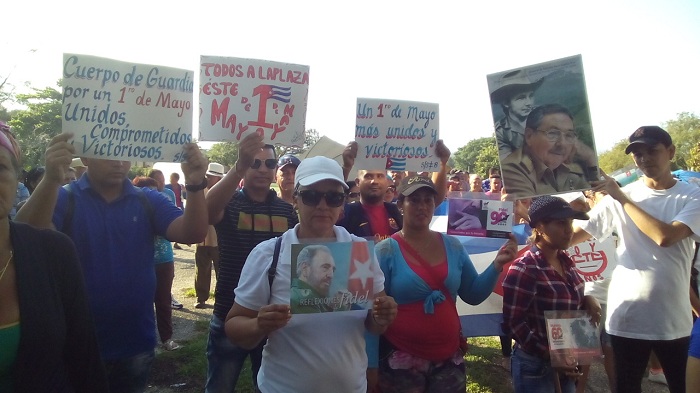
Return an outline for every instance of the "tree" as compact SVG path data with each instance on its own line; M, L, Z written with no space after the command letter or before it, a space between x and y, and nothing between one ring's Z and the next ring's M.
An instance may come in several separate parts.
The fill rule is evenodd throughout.
M482 150L479 153L474 164L474 173L482 174L482 176L488 175L490 168L499 168L498 150L495 142L490 144L486 144Z
M452 156L456 169L467 170L474 173L484 174L488 173L488 168L494 167L498 167L498 155L496 141L494 137L484 137L469 141L466 145L459 148Z
M688 158L686 161L688 165L687 169L695 171L700 171L700 143L697 143L691 150Z
M238 158L238 144L234 142L221 142L213 145L212 148L207 151L207 155L210 162L216 162L221 164L229 168L233 168Z
M634 164L634 163L630 155L625 154L625 150L628 142L625 138L616 143L611 150L599 154L598 160L598 164L600 168L607 173L610 174L617 170L622 169Z
M0 77L3 81L0 81L0 107L7 101L12 101L14 96L14 87L9 84L8 81L10 74L7 74L4 78ZM6 114L7 112L5 108L0 108Z
M33 93L16 95L17 102L26 106L25 110L13 111L9 124L22 149L24 167L29 168L44 165L44 155L47 145L53 137L61 133L62 93L54 88L47 87L43 89L32 89Z
M686 161L691 155L691 151L700 139L700 117L692 113L686 112L682 112L678 114L676 119L667 121L661 126L668 131L672 138L676 149L675 157L672 163L672 169L676 169L681 168L686 169L691 165Z

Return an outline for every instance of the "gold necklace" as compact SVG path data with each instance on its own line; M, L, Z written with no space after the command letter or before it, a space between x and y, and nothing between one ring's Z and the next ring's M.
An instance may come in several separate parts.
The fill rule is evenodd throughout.
M11 260L12 260L13 256L13 252L14 251L10 250L10 255L4 267L0 273L0 280L2 280Z

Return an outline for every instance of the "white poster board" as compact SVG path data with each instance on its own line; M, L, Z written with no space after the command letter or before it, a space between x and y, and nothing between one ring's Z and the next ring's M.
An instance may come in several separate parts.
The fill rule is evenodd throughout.
M434 172L439 170L440 161L435 152L435 146L439 137L439 104L381 99L357 98L355 141L358 143L358 151L355 163L355 169L380 170L380 169L404 171L425 171Z
M193 83L193 71L167 67L126 62L92 56L76 54L63 54L63 87L62 130L74 134L72 141L78 156L85 157L129 161L154 161L177 162L183 161L182 153L184 144L191 142Z
M574 261L576 270L583 279L587 282L593 282L611 278L613 269L617 264L617 257L615 247L615 243L611 237L603 241L593 239L582 242L566 250L567 255Z
M309 66L290 64L261 60L211 56L201 56L200 67L200 92L199 96L200 112L199 125L200 141L239 141L247 135L254 132L263 135L265 143L300 147L304 144L305 121L309 82Z

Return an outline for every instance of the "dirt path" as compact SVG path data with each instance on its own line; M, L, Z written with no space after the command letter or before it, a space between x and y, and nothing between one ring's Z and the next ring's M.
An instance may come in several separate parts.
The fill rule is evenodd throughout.
M194 258L195 246L188 247L182 244L182 250L175 250L175 277L173 283L172 292L176 299L181 302L185 307L181 310L173 310L174 340L181 341L190 338L194 330L195 322L199 320L210 320L213 310L213 299L208 300L206 309L198 309L194 308L194 303L196 299L193 297L185 297L185 292L189 290L193 291L194 285L195 265ZM212 270L212 277L211 292L213 292L215 287L216 281Z
M208 321L211 317L213 310L213 302L212 298L207 303L209 307L205 309L194 309L195 297L185 297L185 292L194 288L194 272L195 268L194 257L195 246L188 247L183 245L181 250L175 250L175 277L172 291L176 299L185 305L182 310L173 310L173 316L174 334L173 339L178 342L190 339L195 331L195 325L197 321ZM592 365L591 371L585 392L590 393L603 393L609 391L606 375L602 364L597 363ZM646 393L668 393L669 389L665 385L649 382L644 378L641 390ZM165 393L178 392L177 385L174 381L174 387L166 386L154 386L147 389L147 393ZM213 293L216 279L212 278L211 289ZM507 392L494 392L498 393L509 393Z

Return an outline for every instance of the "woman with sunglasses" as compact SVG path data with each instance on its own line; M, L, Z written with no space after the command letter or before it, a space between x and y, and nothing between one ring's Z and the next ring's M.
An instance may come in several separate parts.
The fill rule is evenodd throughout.
M398 206L403 212L404 221L402 230L377 245L376 250L380 265L385 275L385 285L387 294L394 297L399 304L399 311L395 321L380 338L379 349L379 387L381 392L465 392L466 378L462 347L461 327L456 308L456 296L470 304L479 304L491 294L502 266L516 256L516 242L511 238L500 248L492 264L479 275L462 245L456 238L430 230L429 226L435 209L437 192L436 187L430 179L418 176L403 178L398 189Z
M267 273L275 256L276 238L260 243L250 254L244 266L238 286L235 291L235 302L226 319L226 333L234 343L244 348L253 348L267 337L267 342L264 347L262 365L258 375L258 386L261 392L309 392L330 391L366 393L366 360L364 331L381 334L396 316L396 302L384 294L384 277L374 259L372 270L375 297L372 310L290 315L291 267L291 245L308 242L348 242L365 240L350 234L343 228L334 225L344 205L346 185L340 165L327 157L314 157L303 160L297 169L294 201L299 213L299 225L283 233L275 276L271 286Z
M574 268L574 263L564 251L569 247L573 234L572 219L588 219L587 213L574 211L567 202L560 198L552 196L542 196L533 200L529 209L529 224L533 229L529 242L533 247L512 263L503 282L503 331L515 340L516 345L511 358L511 374L515 392L555 392L558 384L561 392L575 392L575 380L581 374L578 366L555 368L551 367L544 312L548 310L575 310L586 309L591 316L591 321L596 324L600 321L601 308L593 296L584 296L584 282Z

